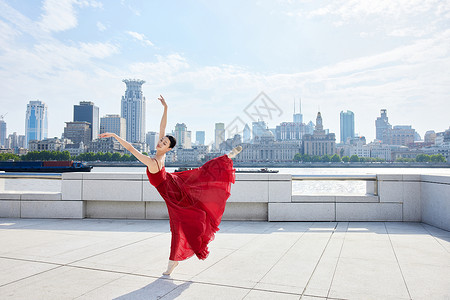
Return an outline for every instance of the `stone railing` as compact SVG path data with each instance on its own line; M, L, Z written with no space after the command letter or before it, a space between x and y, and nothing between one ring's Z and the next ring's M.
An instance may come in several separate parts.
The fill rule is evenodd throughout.
M252 174L236 173L236 182L232 187L224 215L223 220L309 221L395 221L424 222L450 231L450 176L416 175L377 175L371 176L363 175L358 179L367 181L367 195L292 195L292 184L293 176L289 174ZM62 193L24 192L0 192L0 217L29 218L114 218L137 219L167 219L168 215L165 203L154 187L150 185L145 174L129 173L64 173L62 177ZM349 180L349 176L337 175L330 178L323 176L322 180ZM302 176L300 180L308 180L308 176ZM318 177L310 176L311 180L318 180Z

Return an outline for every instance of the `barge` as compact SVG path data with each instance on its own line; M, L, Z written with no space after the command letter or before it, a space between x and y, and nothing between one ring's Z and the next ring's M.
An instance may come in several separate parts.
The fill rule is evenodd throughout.
M52 173L75 172L90 172L93 167L82 162L76 161L5 161L0 161L0 171L11 172L29 172Z

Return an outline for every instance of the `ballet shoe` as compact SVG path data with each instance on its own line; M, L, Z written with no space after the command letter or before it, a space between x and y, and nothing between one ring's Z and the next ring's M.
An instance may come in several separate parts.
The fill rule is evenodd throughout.
M234 148L229 152L228 156L230 159L233 158L239 154L242 150L242 146L238 145L240 146L238 146Z
M162 274L165 275L170 275L176 266L179 264L178 261L173 261L169 260L168 266L167 270Z

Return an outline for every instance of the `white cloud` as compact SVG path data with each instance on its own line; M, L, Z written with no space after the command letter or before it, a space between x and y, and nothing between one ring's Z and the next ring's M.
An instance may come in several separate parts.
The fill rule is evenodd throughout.
M144 34L142 34L135 32L131 31L127 31L127 33L135 39L140 41L144 43L144 45L153 47L154 45L151 41L146 38Z
M97 29L102 32L106 30L107 28L104 24L99 21L98 21L96 25L97 25Z
M85 7L102 8L102 4L98 1L78 0L45 0L43 7L43 13L41 16L40 26L42 30L49 32L56 32L63 31L74 28L78 25L77 14L74 4L80 7Z

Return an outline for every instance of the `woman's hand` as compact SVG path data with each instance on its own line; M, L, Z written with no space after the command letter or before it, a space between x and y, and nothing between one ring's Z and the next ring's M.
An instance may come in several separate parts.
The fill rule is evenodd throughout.
M101 133L103 134L99 134L99 138L103 138L114 137L115 139L116 135L115 133Z
M161 94L160 97L157 99L161 101L162 105L166 108L167 108L167 104L166 104L165 100Z

